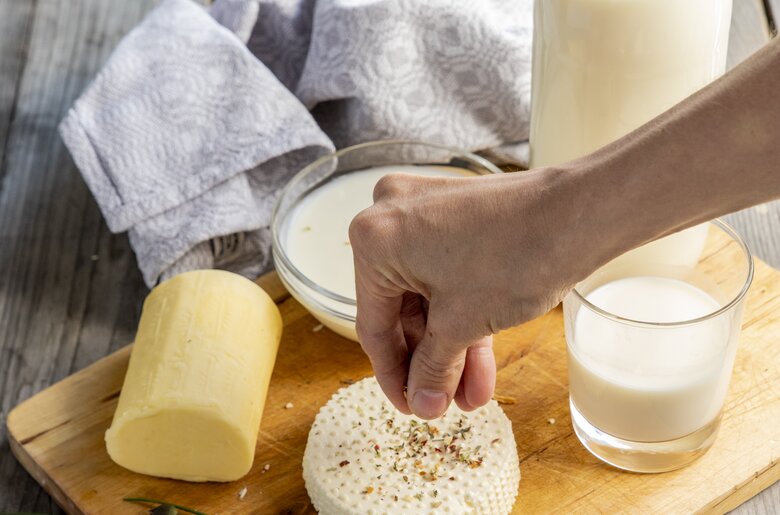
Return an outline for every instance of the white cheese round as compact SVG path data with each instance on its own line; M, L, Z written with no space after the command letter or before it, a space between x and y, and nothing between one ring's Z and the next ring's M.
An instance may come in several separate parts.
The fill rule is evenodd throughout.
M472 412L464 412L453 404L442 418L428 422L399 413L385 397L375 379L370 377L338 391L318 413L310 431L303 460L303 478L314 508L323 515L399 513L451 513L510 514L518 491L520 476L518 455L510 421L495 401Z

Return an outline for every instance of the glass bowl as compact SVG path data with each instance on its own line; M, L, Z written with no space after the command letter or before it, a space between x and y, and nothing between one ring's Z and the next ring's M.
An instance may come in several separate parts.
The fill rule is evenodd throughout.
M395 141L391 140L359 144L322 157L300 170L283 189L274 209L271 226L272 236L272 253L277 274L289 292L299 302L321 323L336 333L354 341L358 341L355 329L356 302L353 296L346 296L325 287L303 273L288 253L286 248L288 224L294 209L311 194L331 181L346 174L382 166L432 166L458 169L465 174L482 175L502 173L500 169L487 160L469 152L439 145L408 141ZM323 216L328 216L328 209L323 209Z

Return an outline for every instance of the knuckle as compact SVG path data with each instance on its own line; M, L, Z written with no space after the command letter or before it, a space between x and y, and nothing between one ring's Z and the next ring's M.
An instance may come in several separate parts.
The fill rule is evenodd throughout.
M366 328L362 321L362 317L358 316L355 324L356 330L360 344L366 354L371 358L377 355L385 356L388 355L387 348L392 346L396 342L397 334L397 329L394 327L370 330Z
M376 215L375 215L372 207L361 212L351 221L348 232L349 238L353 246L363 241L376 237L381 226L378 222Z
M374 202L391 197L401 195L406 190L406 186L408 179L405 174L396 173L392 173L381 177L374 187L373 194Z
M348 233L353 249L357 248L365 250L370 249L386 249L395 239L395 230L399 225L400 211L393 206L373 206L361 212L351 221Z
M408 355L397 343L398 334L396 328L370 332L358 321L356 325L356 330L361 347L371 362L375 375L383 377L391 377L401 374L405 374L408 367Z
M426 345L415 350L418 358L419 372L427 381L432 382L437 385L444 385L449 383L453 375L459 375L465 363L465 356L449 357L439 352L432 352Z
M370 359L375 355L375 348L378 341L382 345L385 339L382 334L378 334L374 332L369 331L363 323L362 317L358 316L355 325L355 332L357 333L358 339L363 350Z

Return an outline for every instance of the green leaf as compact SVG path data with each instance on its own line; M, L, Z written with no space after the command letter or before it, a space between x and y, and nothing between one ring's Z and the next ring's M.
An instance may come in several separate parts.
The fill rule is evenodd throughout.
M157 507L150 511L153 515L178 515L178 511L189 513L195 515L207 515L206 513L180 505L160 500L139 497L137 498L123 498L123 501L129 502L149 504L157 504ZM170 509L174 509L174 511L155 511L161 508L165 508Z

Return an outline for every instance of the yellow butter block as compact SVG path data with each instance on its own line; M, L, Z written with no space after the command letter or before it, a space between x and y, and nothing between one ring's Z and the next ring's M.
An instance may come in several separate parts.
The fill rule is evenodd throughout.
M256 284L236 274L214 270L202 270L181 274L155 287L145 301L127 372L111 427L106 433L107 451L114 462L135 472L190 481L231 481L241 478L251 469L261 417L282 331L281 315L273 300Z

